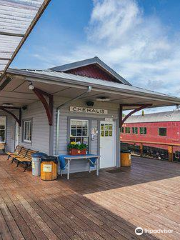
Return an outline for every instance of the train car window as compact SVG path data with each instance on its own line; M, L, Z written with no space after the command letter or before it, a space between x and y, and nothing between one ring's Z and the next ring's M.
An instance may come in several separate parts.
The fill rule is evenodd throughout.
M167 136L167 128L159 128L159 136Z
M132 133L134 134L138 134L138 127L132 127Z
M124 133L124 127L121 127L120 130L121 133Z
M140 134L147 134L147 128L145 127L140 127Z
M125 133L130 133L130 127L126 127L125 129Z

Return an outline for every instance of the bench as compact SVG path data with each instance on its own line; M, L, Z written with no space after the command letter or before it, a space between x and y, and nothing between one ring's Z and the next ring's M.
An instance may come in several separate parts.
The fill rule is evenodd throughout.
M0 151L1 149L4 154L5 152L5 143L0 143Z
M12 161L11 160L12 164L16 159L18 157L22 158L25 157L28 151L28 149L27 149L23 147L22 147L18 154L13 154L11 155Z
M14 159L17 163L17 167L20 165L18 164L23 164L24 166L24 171L26 171L28 167L30 167L32 163L32 154L36 153L38 151L36 151L29 149L25 149L25 147L22 155L21 152L18 156L14 157Z
M38 152L30 149L25 148L22 146L18 145L15 150L15 152L11 153L12 152L7 152L8 156L7 160L8 159L12 158L11 164L12 163L15 161L17 164L17 166L18 168L19 164L23 164L24 166L24 171L26 171L29 166L30 168L32 161L32 154Z
M19 145L17 145L15 151L13 152L7 152L8 157L7 160L10 160L8 159L13 158L19 155L21 151L21 150L23 147Z

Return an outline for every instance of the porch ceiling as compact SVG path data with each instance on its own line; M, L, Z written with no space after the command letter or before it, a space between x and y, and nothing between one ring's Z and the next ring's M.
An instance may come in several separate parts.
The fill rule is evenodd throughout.
M9 0L3 1L5 0L0 0L0 79L3 78L4 74L16 55L28 36L41 15L50 1L51 0Z
M34 93L28 87L31 81L35 87L38 88L55 96L70 98L74 98L85 92L87 90L87 86L92 84L87 84L86 86L64 82L47 81L44 79L33 78L29 79L24 76L13 75L9 75L12 79L3 89L0 93L0 105L7 103L12 103L15 107L19 107L30 104L34 102L38 101L38 99ZM89 100L94 101L99 97L106 96L104 97L110 98L110 103L123 104L152 104L152 107L165 106L169 106L177 104L180 104L180 98L175 98L161 94L159 95L153 96L153 92L147 95L145 91L143 95L141 90L140 94L135 91L128 92L123 90L124 91L116 91L105 87L97 88L96 85L93 85L92 91L85 96L80 99L85 101ZM124 109L133 109L129 106L125 106Z

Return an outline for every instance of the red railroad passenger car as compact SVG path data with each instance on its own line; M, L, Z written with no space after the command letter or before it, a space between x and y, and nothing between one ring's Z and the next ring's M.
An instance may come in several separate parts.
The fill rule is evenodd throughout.
M120 137L122 142L125 141L132 141L132 143L140 141L141 142L152 142L157 144L145 144L143 144L149 146L153 146L165 149L167 149L167 146L159 145L158 144L165 144L163 143L172 144L180 144L180 110L175 110L173 111L165 112L149 114L141 115L137 115L129 117L123 126L121 130L121 134Z

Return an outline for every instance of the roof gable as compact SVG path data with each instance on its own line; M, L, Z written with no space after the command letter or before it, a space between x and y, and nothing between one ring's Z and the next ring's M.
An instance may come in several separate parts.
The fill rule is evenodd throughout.
M60 72L64 72L71 73L77 75L101 79L109 81L117 82L128 85L132 85L122 77L107 65L97 57L93 57L95 58L92 58L64 65L51 68L50 70Z
M84 76L92 78L100 79L114 82L118 82L119 84L119 80L118 80L113 76L99 66L100 65L94 64L90 64L92 65L89 65L73 69L71 69L65 72L68 73L69 73L77 75Z

